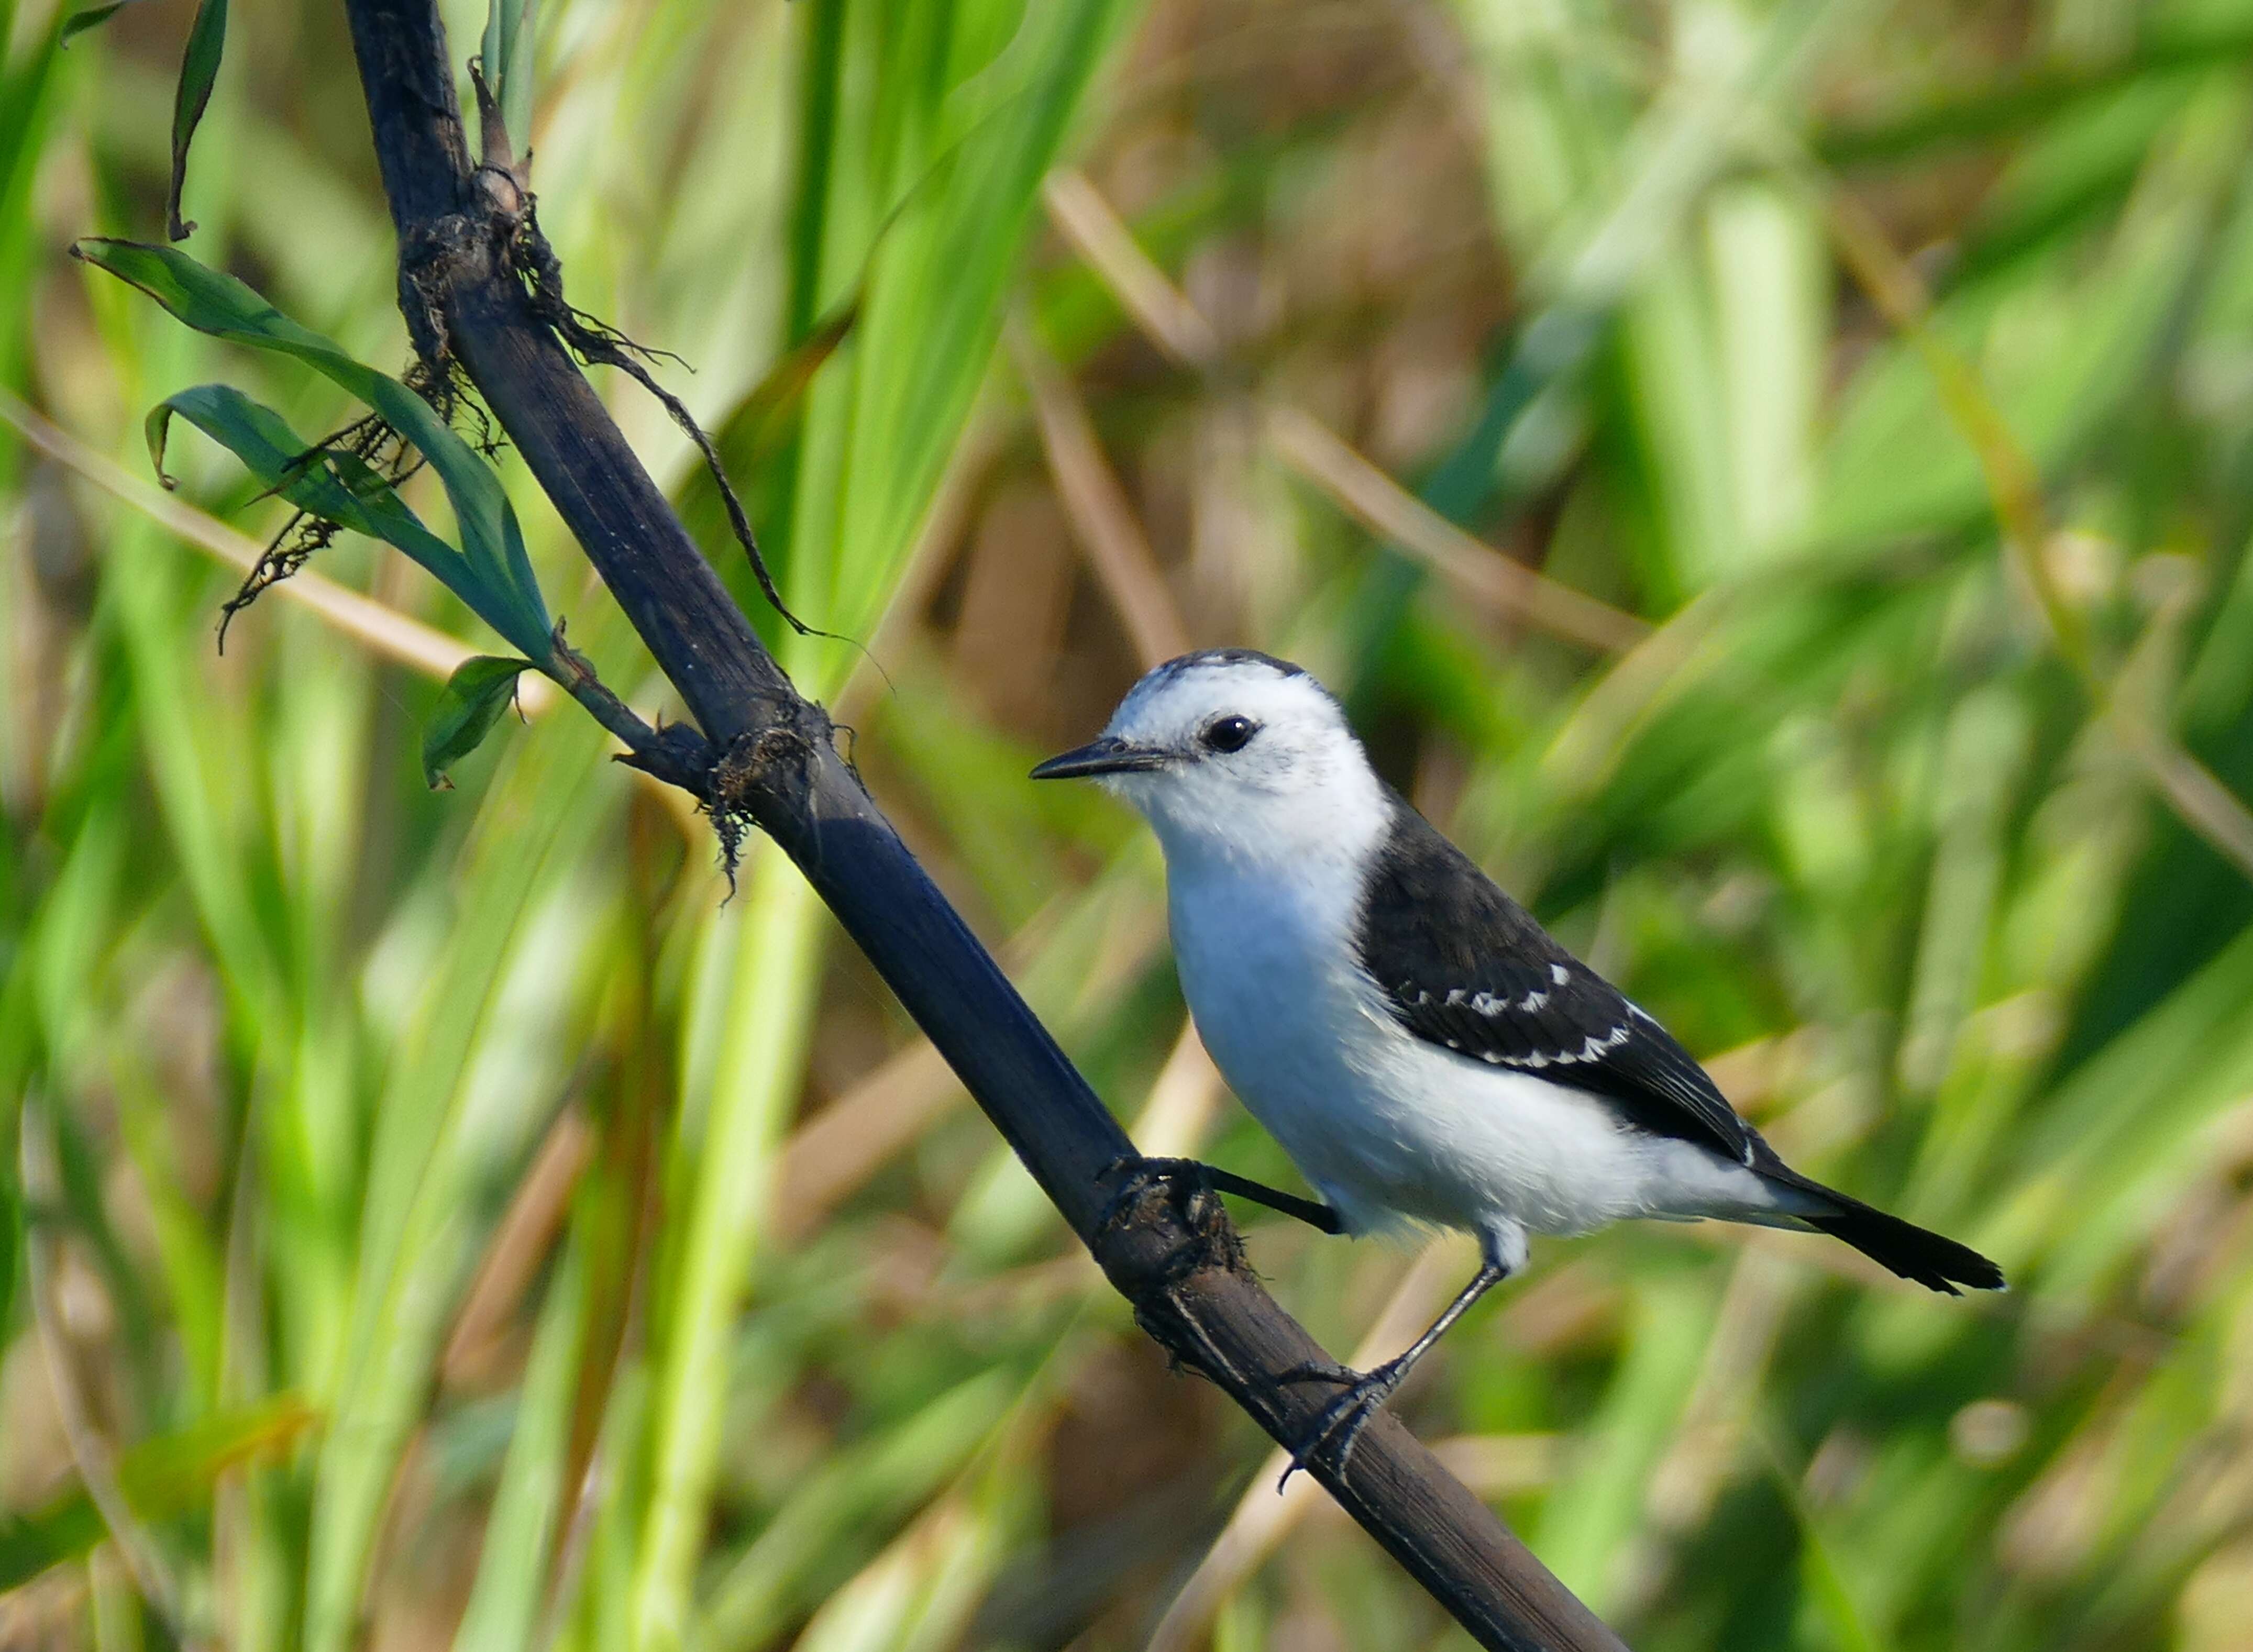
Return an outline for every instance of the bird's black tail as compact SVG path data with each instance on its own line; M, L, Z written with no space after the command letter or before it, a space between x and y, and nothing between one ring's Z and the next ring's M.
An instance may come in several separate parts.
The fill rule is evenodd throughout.
M1865 1203L1779 1166L1763 1172L1768 1178L1818 1199L1831 1209L1807 1213L1803 1218L1812 1227L1845 1241L1901 1277L1942 1293L1958 1295L1958 1285L1980 1289L2005 1289L2005 1281L1998 1265L1967 1246Z

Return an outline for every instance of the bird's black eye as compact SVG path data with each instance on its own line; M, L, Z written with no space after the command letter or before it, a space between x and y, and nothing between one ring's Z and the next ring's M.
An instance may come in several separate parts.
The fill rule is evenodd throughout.
M1203 732L1203 740L1207 748L1216 752L1231 753L1242 750L1258 731L1258 725L1246 716L1233 714L1216 719Z

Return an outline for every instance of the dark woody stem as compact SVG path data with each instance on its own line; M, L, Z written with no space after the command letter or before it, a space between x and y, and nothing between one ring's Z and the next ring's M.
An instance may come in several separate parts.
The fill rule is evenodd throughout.
M750 628L534 302L515 258L529 205L510 171L472 162L435 0L345 0L380 165L400 244L401 304L419 353L458 362L605 582L702 731L645 731L715 812L750 819L789 854L1135 1309L1139 1322L1177 1359L1215 1380L1278 1442L1294 1445L1315 1429L1336 1385L1283 1377L1322 1351L1251 1277L1217 1201L1180 1196L1154 1181L1103 1219L1132 1169L1133 1145L903 845L834 746L828 716L799 695ZM1510 1649L1619 1649L1619 1641L1389 1414L1379 1414L1343 1468L1326 1449L1308 1467L1345 1508L1484 1646ZM615 714L596 687L577 695L610 727Z

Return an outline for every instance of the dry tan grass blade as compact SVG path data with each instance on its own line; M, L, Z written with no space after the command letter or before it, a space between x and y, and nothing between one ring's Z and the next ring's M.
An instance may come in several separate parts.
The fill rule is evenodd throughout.
M1489 611L1608 652L1623 652L1650 632L1648 623L1523 567L1442 518L1303 409L1280 401L1266 403L1260 429L1277 460ZM1152 343L1179 365L1208 373L1222 366L1217 336L1209 322L1148 258L1101 195L1084 175L1068 169L1051 174L1043 193L1052 220Z
M1006 328L1006 340L1014 363L1031 395L1049 468L1087 560L1134 645L1139 660L1147 668L1186 652L1191 645L1187 628L1123 486L1106 458L1086 408L1066 373L1040 344L1022 317L1014 317Z
M0 388L0 417L38 451L189 543L246 575L258 563L262 547L226 524L132 476L121 466L48 421L3 388ZM281 597L306 608L383 657L442 680L478 652L460 640L308 569L273 587ZM554 703L556 690L543 679L527 677L521 683L519 699L528 714Z

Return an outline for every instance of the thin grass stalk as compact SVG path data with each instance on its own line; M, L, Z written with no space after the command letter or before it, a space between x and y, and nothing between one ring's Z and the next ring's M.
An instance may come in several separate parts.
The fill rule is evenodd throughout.
M569 1498L565 1481L574 1401L584 1346L587 1311L585 1269L576 1244L568 1243L549 1280L516 1406L509 1448L485 1528L478 1571L454 1638L455 1652L529 1652L546 1607L557 1544Z
M1188 651L1189 630L1116 474L1106 461L1085 406L1059 365L1049 355L1022 316L1004 329L1008 352L1032 397L1049 467L1089 562L1146 669Z
M700 1122L685 1125L673 1147L673 1185L687 1188L680 1251L670 1289L655 1310L659 1339L653 1372L650 1488L632 1592L631 1645L639 1652L666 1652L682 1644L692 1620L691 1588L704 1539L721 1454L732 1339L771 1202L777 1146L796 1096L819 972L820 903L786 857L762 850L750 869L727 1016L709 1102Z
M14 429L30 446L161 526L184 542L194 546L247 575L258 563L265 547L216 519L154 489L45 419L4 388L0 387L0 421ZM477 651L443 632L313 571L304 570L274 588L280 599L303 605L384 657L443 680ZM545 679L534 676L525 680L519 694L528 714L544 709L554 701L554 690Z
M506 784L486 798L446 969L429 984L412 1056L399 1062L384 1102L369 1172L344 1363L337 1376L331 1429L321 1450L310 1539L304 1641L312 1652L334 1652L352 1642L403 1453L424 1405L457 1296L464 1287L473 1224L464 1126L468 1087L496 997L551 854L567 861L597 824L597 812L564 800L581 795L600 761L600 736L589 723L551 721L519 752Z

